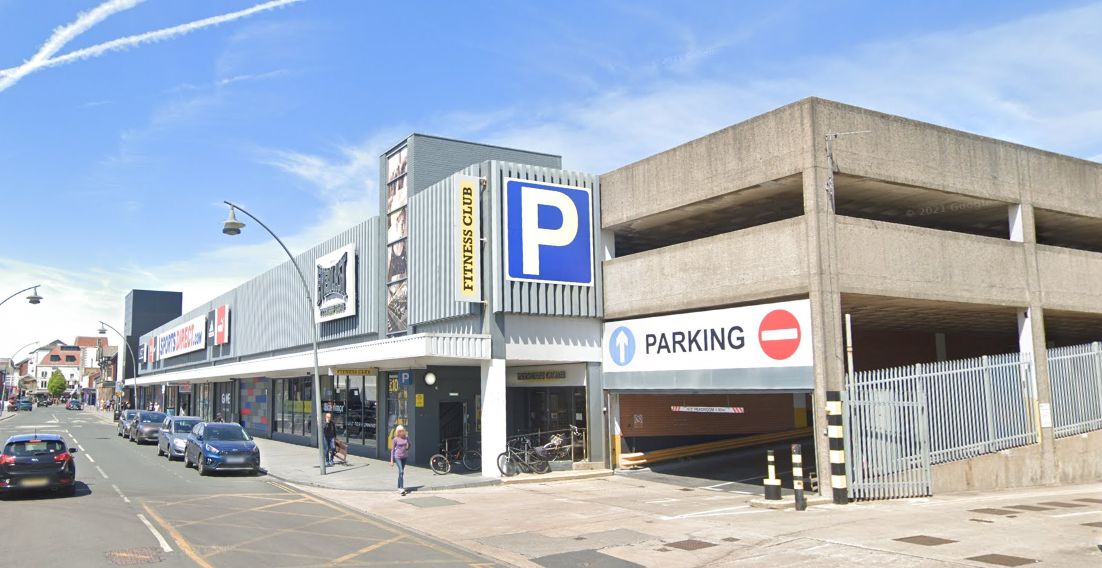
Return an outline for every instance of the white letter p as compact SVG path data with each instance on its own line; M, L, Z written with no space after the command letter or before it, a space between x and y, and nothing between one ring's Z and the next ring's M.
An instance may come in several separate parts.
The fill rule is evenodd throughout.
M578 234L578 215L573 201L565 193L524 186L521 190L521 234L522 238L523 274L540 274L540 258L539 249L540 245L561 247L572 243ZM546 229L538 226L538 211L540 206L556 207L561 213L563 221L559 229Z

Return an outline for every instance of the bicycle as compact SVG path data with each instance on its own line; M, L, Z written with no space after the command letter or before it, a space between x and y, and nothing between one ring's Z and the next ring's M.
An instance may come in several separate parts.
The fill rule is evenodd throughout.
M519 439L519 448L516 443L508 445L506 451L500 454L497 459L497 466L503 476L510 477L520 472L529 473L546 473L550 471L550 463L538 454L531 441L527 436Z
M481 454L479 450L475 449L466 450L461 443L453 450L449 449L449 440L444 440L441 447L441 453L437 453L430 457L430 467L436 474L443 475L450 473L454 463L461 463L463 467L469 471L477 471L481 470Z

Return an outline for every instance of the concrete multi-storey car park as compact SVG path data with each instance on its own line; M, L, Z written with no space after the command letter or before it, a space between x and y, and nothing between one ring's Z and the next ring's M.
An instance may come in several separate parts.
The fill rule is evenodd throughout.
M1046 414L1054 409L1046 349L1102 340L1102 165L1091 162L811 97L602 175L602 230L614 240L615 257L604 262L606 329L620 322L662 314L700 314L719 308L807 298L810 306L813 372L801 390L780 384L775 391L811 394L820 479L831 479L825 432L827 391L844 391L846 380L845 314L851 316L853 368L858 371L1014 352L1031 353L1034 390L1027 415L1043 425L1039 441L1017 450L935 466L934 488L1015 485L1102 478L1097 456L1102 444L1099 432L1056 440ZM619 431L630 438L633 421L649 422L645 412L623 407L625 395L636 406L642 394L654 393L650 411L668 407L684 394L739 395L739 389L701 383L692 372L668 372L665 380L641 384L614 380L606 359L605 386L621 402ZM730 418L748 420L754 400L744 398L745 413ZM751 385L751 393L770 389L765 382ZM788 427L766 423L758 432Z
M590 460L616 468L626 462L612 451L647 453L753 435L812 439L820 478L829 488L831 456L825 436L828 393L847 389L847 354L855 373L933 363L974 371L960 360L1015 354L993 384L960 371L950 389L960 390L960 403L943 409L936 398L926 410L929 421L968 431L974 405L990 439L937 446L931 475L936 489L1102 479L1102 466L1088 458L1101 447L1102 400L1073 420L1051 379L1047 355L1102 340L1102 165L819 99L806 99L597 177L562 170L559 157L414 134L380 158L380 213L299 255L308 275L340 265L355 271L353 313L320 324L323 408L334 412L353 452L381 455L394 423L412 425L418 462L434 452L441 437L477 437L490 458L510 434L578 426L587 428ZM141 336L140 398L161 397L169 409L188 401L190 413L242 421L255 434L300 443L313 443L309 319L293 269L288 262ZM531 269L509 255L563 251L580 243L553 235L574 214L544 216L544 208L573 202L588 240L576 256L542 258ZM471 240L456 235L459 187L480 186L481 256L467 265ZM200 319L210 329L187 350L154 351L154 340ZM527 210L535 232L514 231L526 216L509 179L560 193ZM898 425L891 444L909 443L915 434ZM1102 379L1067 375L1059 363L1060 384ZM546 240L529 247L518 245L521 233ZM845 343L846 316L851 317L852 342ZM850 474L856 479L871 467L863 462ZM1089 351L1073 359L1089 369ZM987 407L967 397L989 395ZM334 257L353 250L346 266ZM985 358L977 373L992 374ZM462 297L469 284L480 293Z

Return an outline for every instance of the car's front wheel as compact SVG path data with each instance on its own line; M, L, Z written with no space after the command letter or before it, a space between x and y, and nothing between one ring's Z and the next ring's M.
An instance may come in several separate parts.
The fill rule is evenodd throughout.
M207 476L209 472L204 464L205 460L201 454L197 458L197 469L200 476Z

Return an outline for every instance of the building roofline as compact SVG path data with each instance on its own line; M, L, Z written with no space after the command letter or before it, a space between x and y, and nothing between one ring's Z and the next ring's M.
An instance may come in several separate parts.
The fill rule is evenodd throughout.
M431 138L444 141L473 145L504 150L534 154L562 159L562 155L510 147L458 139L416 132L412 132L398 143L390 147L380 155L384 158L408 142L409 139L414 137Z

